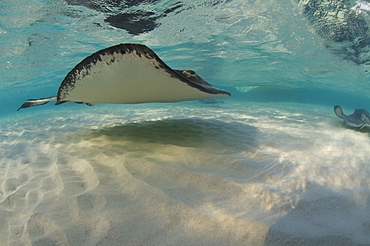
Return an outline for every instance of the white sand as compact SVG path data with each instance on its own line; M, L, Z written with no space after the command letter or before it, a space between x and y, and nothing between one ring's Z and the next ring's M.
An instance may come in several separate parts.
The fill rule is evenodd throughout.
M0 242L5 245L262 245L311 244L352 245L370 243L369 178L370 148L369 135L344 128L331 111L325 108L309 109L307 114L294 105L286 109L277 105L272 108L265 105L243 105L244 109L232 104L208 105L189 103L185 104L83 107L79 105L21 111L16 117L1 120L0 169Z

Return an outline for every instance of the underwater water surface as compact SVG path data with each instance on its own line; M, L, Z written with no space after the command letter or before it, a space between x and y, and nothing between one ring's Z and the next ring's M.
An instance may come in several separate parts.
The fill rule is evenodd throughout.
M331 245L370 245L370 137L368 129L357 130L346 127L333 111L334 105L341 105L347 115L357 108L370 109L369 63L370 59L370 3L366 1L298 0L229 0L175 1L156 0L138 1L66 0L3 0L0 5L0 171L0 242L5 245ZM26 99L53 96L67 73L85 57L99 50L120 43L139 43L147 45L171 68L194 70L209 83L230 92L232 97L213 101L195 101L167 104L161 103L130 105L114 105L102 104L91 107L79 104L48 105L16 111Z

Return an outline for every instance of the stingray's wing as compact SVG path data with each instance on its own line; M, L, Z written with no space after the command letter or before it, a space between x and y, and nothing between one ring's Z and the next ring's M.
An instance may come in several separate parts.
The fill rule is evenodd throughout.
M342 109L339 105L335 105L337 106L334 106L334 111L337 116L338 117L343 119L344 117L344 115Z
M195 73L187 70L174 70L167 66L154 52L144 45L134 44L121 44L97 52L86 58L74 68L70 71L59 87L56 104L60 104L66 102L80 102L89 104L108 103L129 104L155 102L174 102L212 98L220 98L229 97L230 93L212 86L206 82Z

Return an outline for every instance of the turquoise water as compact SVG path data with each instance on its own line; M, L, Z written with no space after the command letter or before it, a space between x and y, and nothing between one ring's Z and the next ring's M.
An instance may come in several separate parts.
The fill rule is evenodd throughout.
M3 0L0 4L0 77L0 154L0 241L7 245L182 245L310 245L370 245L370 154L369 130L358 131L345 127L333 111L333 105L341 105L347 115L357 108L370 109L369 58L368 26L370 19L367 1L278 1L274 0L252 1L126 1L79 1ZM173 69L192 69L214 86L232 92L232 97L208 105L199 101L168 104L115 105L96 105L92 107L77 104L49 105L16 111L26 99L53 96L67 73L85 57L98 50L121 43L142 43L154 50L162 60Z

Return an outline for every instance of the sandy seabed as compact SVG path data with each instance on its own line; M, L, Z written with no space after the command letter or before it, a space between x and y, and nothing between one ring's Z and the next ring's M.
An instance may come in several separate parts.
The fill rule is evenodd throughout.
M82 105L50 107L20 111L17 115L0 119L1 156L0 163L0 242L4 245L287 245L370 245L370 200L369 196L370 152L369 134L345 128L329 109L297 106L259 104L261 105L227 103L211 105L193 102L184 104L118 105L87 107Z

